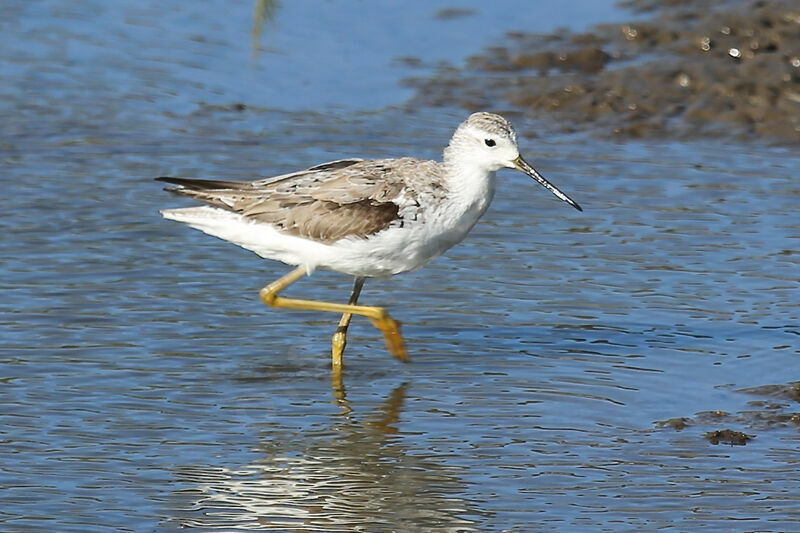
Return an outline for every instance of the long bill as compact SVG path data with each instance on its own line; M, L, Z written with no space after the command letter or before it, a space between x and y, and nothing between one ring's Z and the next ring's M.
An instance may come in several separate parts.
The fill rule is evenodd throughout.
M525 173L534 179L539 183L550 191L561 200L567 203L579 211L583 209L574 201L548 181L520 156L518 156L513 162L515 168Z

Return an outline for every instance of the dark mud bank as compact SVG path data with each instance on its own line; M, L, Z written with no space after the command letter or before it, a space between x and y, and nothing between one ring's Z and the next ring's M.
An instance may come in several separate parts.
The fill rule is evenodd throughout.
M589 130L603 136L636 137L677 137L724 136L800 144L800 4L795 0L632 0L622 4L632 10L633 21L596 27L586 33L561 32L547 35L509 34L505 43L469 59L464 69L445 69L432 79L409 80L418 91L412 103L416 106L456 105L471 110L482 108L515 108L540 119L549 120L560 131Z

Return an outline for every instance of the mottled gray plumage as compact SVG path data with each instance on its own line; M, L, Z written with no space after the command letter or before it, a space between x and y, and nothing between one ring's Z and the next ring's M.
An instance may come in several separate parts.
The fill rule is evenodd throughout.
M466 126L475 128L491 134L503 136L516 142L516 134L511 124L506 120L498 115L486 112L478 112L469 116L467 120L462 123L461 128Z
M444 194L438 175L441 170L436 162L413 158L371 160L349 159L330 162L301 171L263 180L244 182L163 177L157 179L176 185L168 190L240 214L249 220L267 223L288 234L312 239L324 243L331 243L349 236L367 237L393 226L402 226L407 218L416 219L418 207L429 198L442 198Z

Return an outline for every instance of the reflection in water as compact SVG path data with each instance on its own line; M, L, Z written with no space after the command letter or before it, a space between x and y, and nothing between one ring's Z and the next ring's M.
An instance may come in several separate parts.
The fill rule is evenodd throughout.
M353 416L353 410L343 394L335 402L343 408L343 414L334 418L329 428L303 433L302 437L287 436L262 442L258 449L264 458L239 470L202 466L182 466L174 474L193 488L176 492L181 527L195 527L229 529L307 531L346 531L366 527L371 531L435 528L439 531L474 531L479 520L477 507L462 496L467 484L459 477L463 468L436 462L413 453L413 449L402 441L395 426L406 396L407 385L403 384L392 391L380 409L360 421Z
M328 340L298 322L322 325L326 317L270 314L255 296L276 265L162 223L156 212L164 197L148 178L168 172L239 180L353 153L372 158L424 152L433 158L456 117L448 110L383 108L397 97L390 68L369 72L376 80L329 88L325 75L342 68L323 23L341 21L333 33L350 34L365 25L364 2L320 2L313 18L282 2L278 28L302 28L281 42L296 60L247 65L249 42L239 22L249 25L253 6L224 2L138 2L121 9L109 2L33 2L5 0L0 19L2 98L9 110L0 122L0 168L7 201L0 221L3 273L0 285L0 440L0 531L169 531L198 524L200 530L325 530L648 531L797 530L800 493L797 489L800 390L794 382L800 349L800 195L798 150L712 142L606 143L582 135L556 136L529 119L521 122L543 171L579 187L587 199L586 219L567 217L519 177L504 172L491 210L465 242L420 273L375 284L365 299L391 295L414 345L414 363L400 367L386 360L382 341L361 321L364 342L331 406ZM430 2L402 3L418 34L457 30L458 21L433 21ZM353 69L407 53L397 35L385 35L385 48L363 46ZM725 428L757 436L746 446L711 445L703 435ZM335 298L347 280L320 273L320 281L297 290ZM298 68L312 69L319 81L289 95ZM399 374L413 385L389 394Z
M274 20L280 5L277 0L256 0L256 3L253 18L253 25L251 31L251 45L253 58L257 57L260 51L259 43L266 22Z

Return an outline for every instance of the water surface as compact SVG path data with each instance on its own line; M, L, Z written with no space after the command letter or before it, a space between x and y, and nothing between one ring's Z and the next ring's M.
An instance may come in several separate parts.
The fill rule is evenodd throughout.
M797 156L792 150L712 141L692 143L610 143L576 135L553 136L516 117L525 158L586 209L577 214L520 173L501 172L494 205L466 241L421 271L386 281L368 281L361 301L385 305L402 321L412 363L393 361L370 324L357 319L351 327L343 392L333 389L328 364L336 316L265 309L257 291L288 268L158 217L158 208L183 204L150 179L163 174L249 180L345 156L437 156L464 113L448 109L415 111L385 105L404 102L395 75L391 97L372 94L374 86L333 90L326 110L289 96L280 78L281 99L252 67L251 6L223 9L213 2L172 11L152 6L45 2L9 4L2 24L4 121L0 127L0 171L7 201L0 224L3 252L0 310L0 401L3 405L0 522L6 531L165 531L178 530L364 531L697 530L792 530L800 517L797 492L798 404L792 390L800 342ZM321 272L291 288L295 296L344 301L352 283L346 276ZM260 38L265 42L299 31L290 6L282 5ZM704 433L728 428L756 436L745 446L711 445ZM457 23L472 27L485 12L443 21L434 15L444 5L425 8L418 18L434 29ZM314 22L343 14L323 3ZM685 417L682 431L658 422ZM420 53L396 44L394 57ZM254 61L276 61L267 49Z

